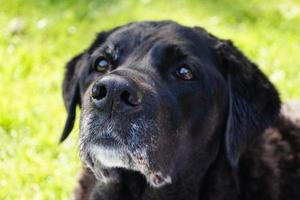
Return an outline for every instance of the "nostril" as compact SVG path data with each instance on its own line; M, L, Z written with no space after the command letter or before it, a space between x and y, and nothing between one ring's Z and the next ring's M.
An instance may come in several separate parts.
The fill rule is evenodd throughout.
M129 92L125 90L125 91L122 92L120 97L122 101L126 103L127 104L131 105L130 100L129 102L130 94Z
M107 91L105 86L104 85L98 86L100 85L94 85L92 89L92 98L96 100L100 100L106 97Z
M138 96L136 96L136 97L130 94L131 93L126 90L124 90L121 94L120 96L121 100L122 101L126 103L128 105L132 106L136 106L140 104L140 100Z

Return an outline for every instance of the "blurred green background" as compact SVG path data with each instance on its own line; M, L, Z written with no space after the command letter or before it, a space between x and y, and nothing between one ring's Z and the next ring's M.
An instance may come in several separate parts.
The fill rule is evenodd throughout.
M66 115L61 96L61 85L65 63L74 55L86 48L93 39L96 32L132 21L149 20L172 19L186 25L197 25L202 26L212 33L222 38L231 38L250 58L256 62L278 88L284 101L300 98L300 91L298 87L300 83L300 2L296 0L270 0L266 1L256 0L216 0L212 1L186 0L161 1L141 0L100 0L92 1L78 0L0 0L0 134L0 199L68 199L76 183L80 169L80 163L78 153L78 126L64 144L57 145Z

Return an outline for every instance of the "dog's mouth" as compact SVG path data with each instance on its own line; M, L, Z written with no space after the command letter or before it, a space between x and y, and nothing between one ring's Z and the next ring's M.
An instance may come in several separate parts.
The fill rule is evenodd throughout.
M110 172L119 168L136 171L144 175L148 182L155 187L160 187L171 183L171 177L167 166L161 166L157 160L158 132L158 124L148 116L141 116L138 118L125 118L113 120L111 119L104 119L102 116L91 113L84 113L81 119L80 136L80 152L82 160L94 173L99 180L111 180L112 175Z
M103 148L109 149L112 148L116 149L122 147L120 146L124 146L124 143L117 137L115 137L111 135L105 134L100 134L102 135L98 136L96 141L95 142L95 143Z
M114 148L107 146L94 146L82 156L84 163L92 170L95 175L97 179L106 182L112 181L116 179L115 169L119 168L123 168L131 170L137 171L144 175L148 182L154 187L161 187L168 184L172 182L170 175L163 172L157 169L153 169L150 165L149 160L146 155L142 153L138 154L138 153L125 152L123 148L114 146Z
M168 173L162 172L166 170L159 169L159 167L153 165L153 158L149 156L147 149L142 147L132 148L132 145L126 144L119 139L105 134L98 138L96 143L90 144L85 143L81 145L81 157L86 166L90 168L98 179L107 182L116 179L115 169L121 168L129 170L137 171L144 175L148 182L154 187L161 187L171 183L171 177Z

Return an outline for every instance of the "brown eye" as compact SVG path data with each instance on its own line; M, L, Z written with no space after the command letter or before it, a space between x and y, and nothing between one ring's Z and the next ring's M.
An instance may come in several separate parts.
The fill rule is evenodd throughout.
M186 66L182 66L180 67L176 70L176 74L178 78L185 80L191 80L193 78L193 74L191 69L188 67Z
M103 58L100 58L96 60L95 65L94 67L96 71L103 73L107 71L109 67L109 61L107 59Z

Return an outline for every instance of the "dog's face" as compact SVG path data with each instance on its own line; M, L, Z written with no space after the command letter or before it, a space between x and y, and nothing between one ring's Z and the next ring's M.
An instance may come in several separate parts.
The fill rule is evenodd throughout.
M232 165L236 164L239 156L247 142L255 133L250 132L262 130L270 124L278 110L278 102L277 93L261 72L228 42L218 40L201 29L184 27L172 22L146 22L130 24L107 32L100 33L90 48L69 62L64 83L64 96L69 115L62 140L67 136L73 125L76 104L81 105L80 132L80 150L83 161L99 178L103 177L104 171L117 168L124 168L137 171L143 174L151 185L157 187L170 183L179 176L194 170L204 174L224 145L227 151L227 155ZM266 121L255 123L261 116L265 117ZM240 137L236 132L237 128L242 132ZM251 125L246 125L250 121Z

